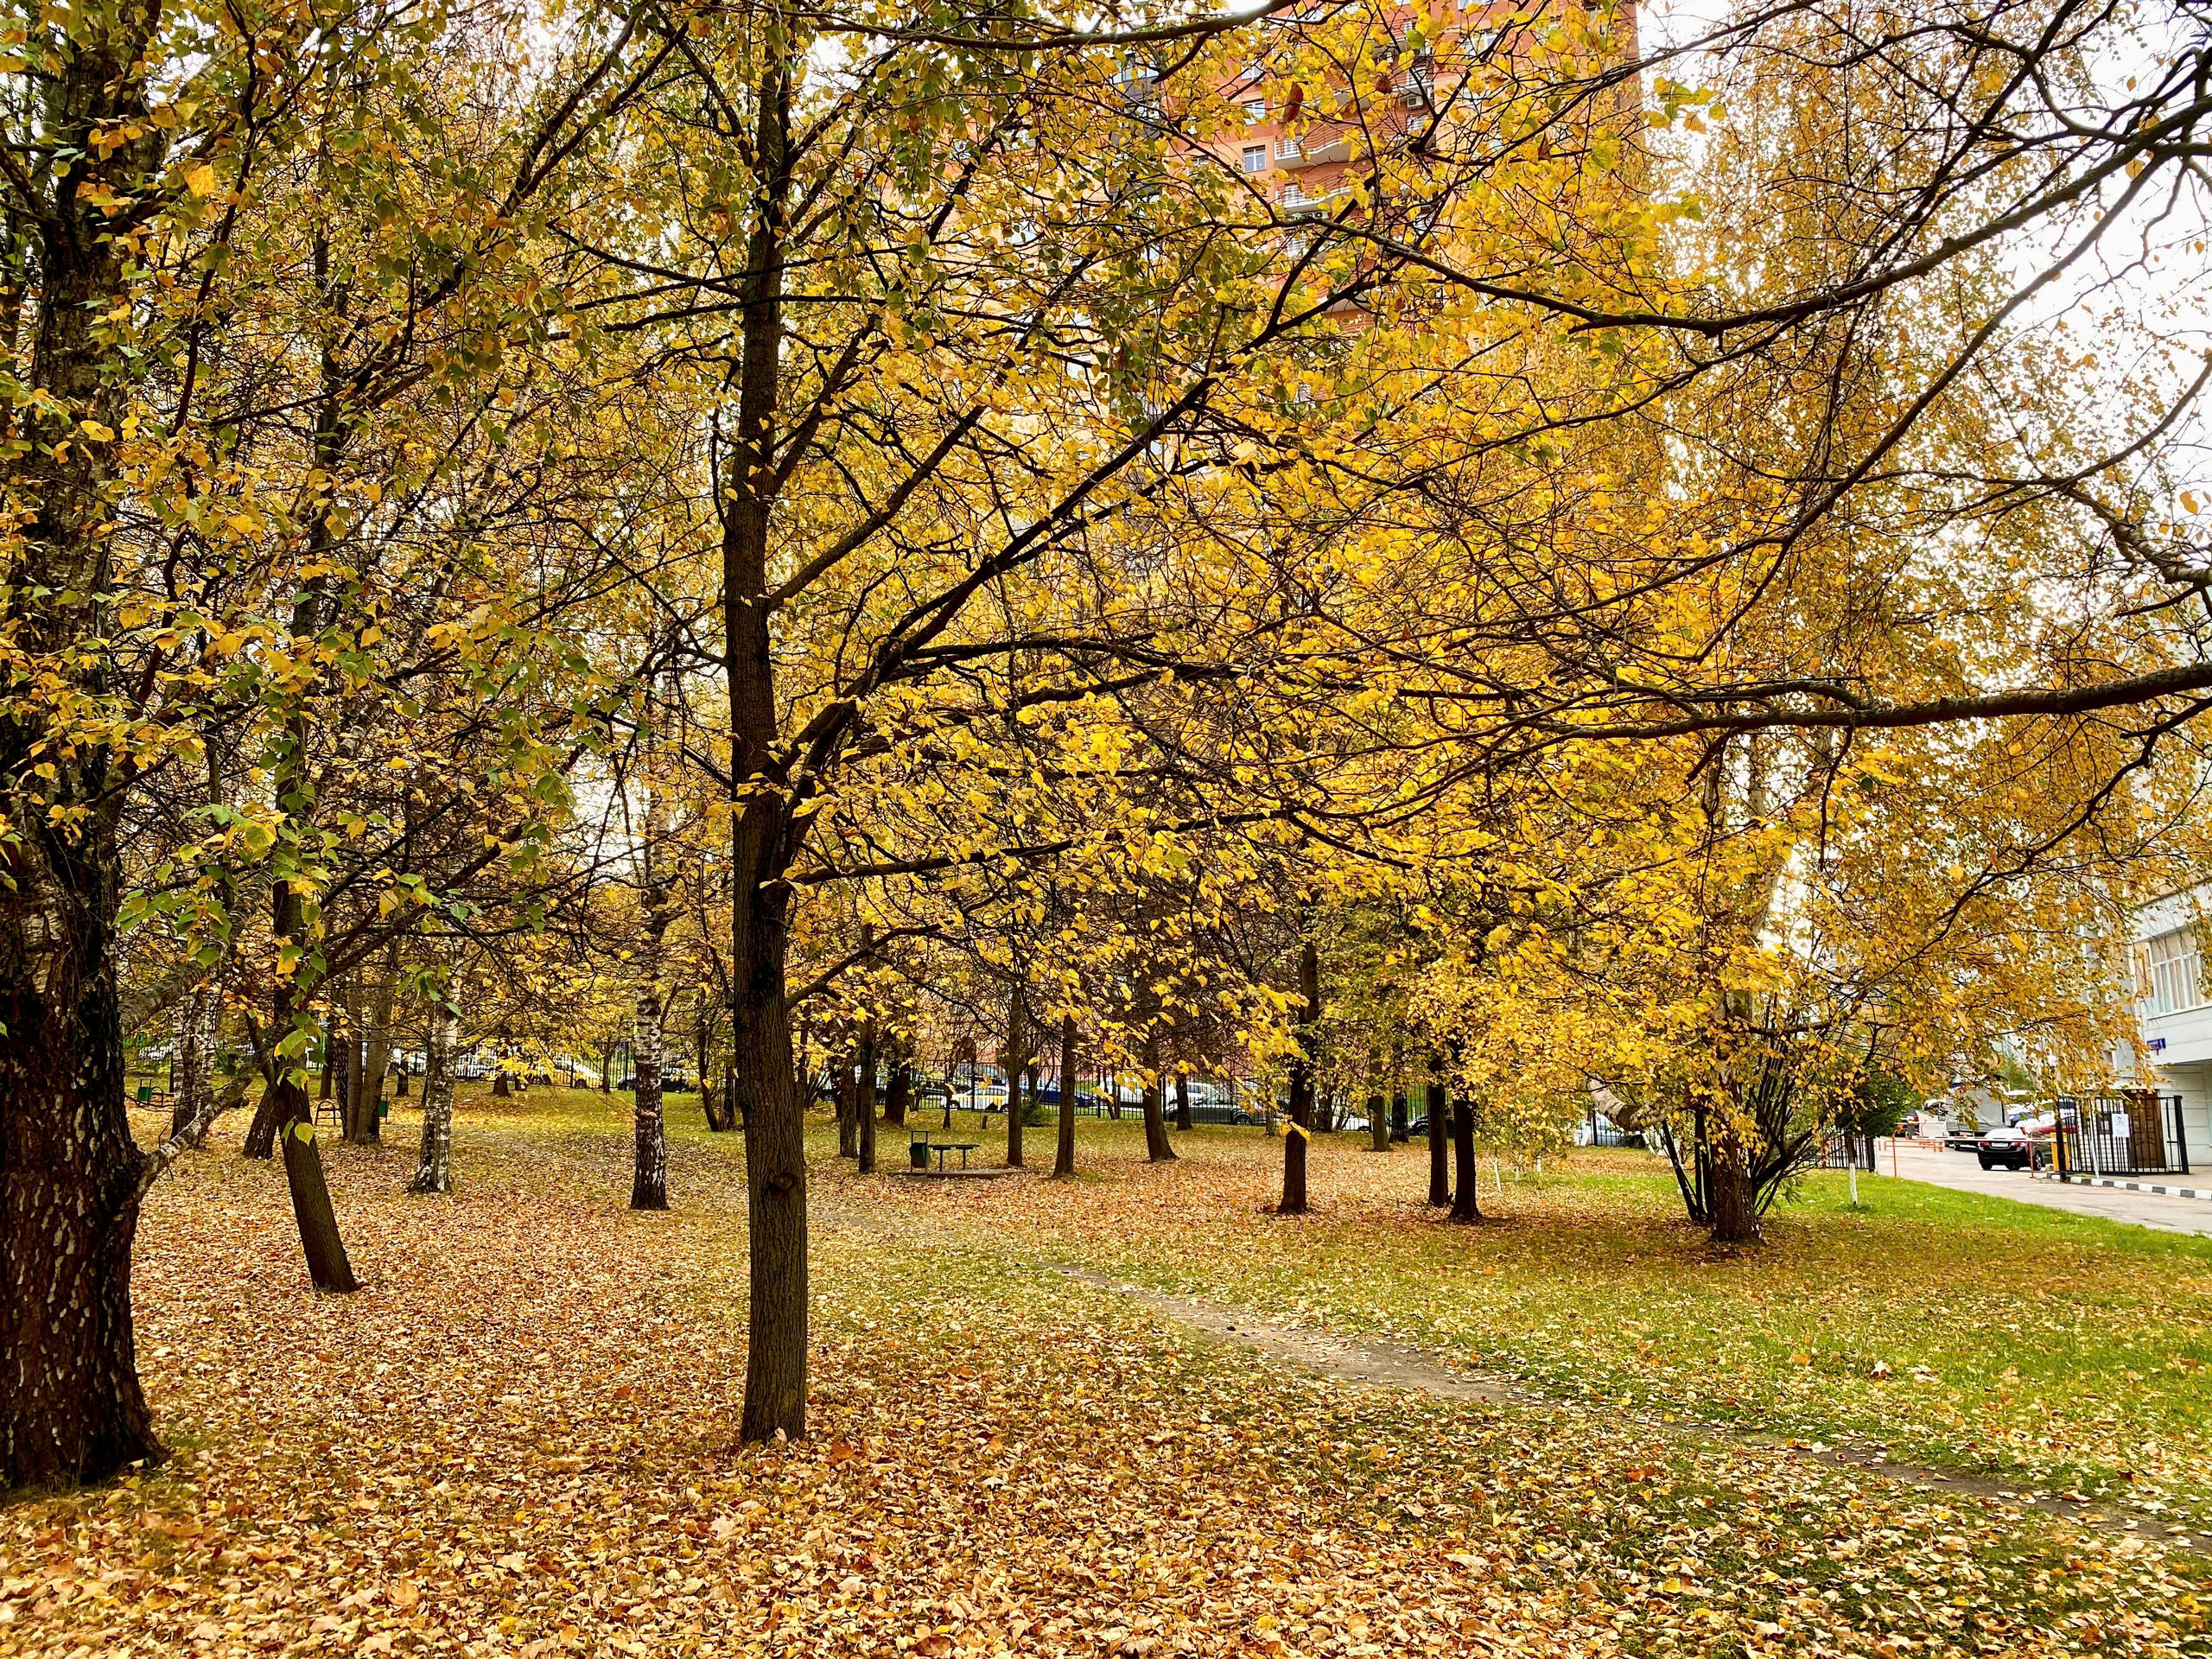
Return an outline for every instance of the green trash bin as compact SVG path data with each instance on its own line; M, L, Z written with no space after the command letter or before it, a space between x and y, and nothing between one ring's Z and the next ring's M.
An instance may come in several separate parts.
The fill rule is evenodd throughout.
M927 1135L924 1134L918 1137L910 1136L910 1165L914 1170L925 1170L928 1167L931 1150Z

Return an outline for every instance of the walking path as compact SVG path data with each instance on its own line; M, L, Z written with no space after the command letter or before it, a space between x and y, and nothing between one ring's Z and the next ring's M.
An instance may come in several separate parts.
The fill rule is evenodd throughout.
M1357 1340L1274 1323L1247 1312L1116 1281L1089 1269L1062 1264L1055 1269L1069 1278L1108 1289L1217 1341L1244 1348L1345 1382L1408 1391L1441 1399L1513 1405L1552 1403L1544 1393L1512 1379L1452 1370L1433 1356L1397 1344ZM1895 1460L1882 1444L1862 1436L1846 1446L1794 1440L1783 1442L1715 1423L1653 1422L1648 1427L1667 1437L1864 1471L1916 1490L1981 1499L2062 1519L2071 1525L2114 1536L2152 1537L2139 1518L2113 1506L2050 1491L2021 1491L1984 1478L1956 1474ZM2167 1548L2196 1554L2212 1546L2162 1527L2170 1535L2157 1541Z
M1972 1154L1928 1148L1907 1141L1894 1146L1895 1173L1903 1179L2177 1233L2212 1236L2212 1203L2175 1196L2036 1179L2024 1171L1983 1170ZM1878 1173L1892 1173L1892 1145L1885 1141L1878 1146L1876 1160Z

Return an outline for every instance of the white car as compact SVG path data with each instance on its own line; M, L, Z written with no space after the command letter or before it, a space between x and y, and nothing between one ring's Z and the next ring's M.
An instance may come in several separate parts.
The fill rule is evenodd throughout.
M1983 1130L1977 1138L1976 1149L1980 1167L1986 1171L2000 1165L2016 1171L2025 1169L2031 1162L2032 1153L2028 1132L2021 1127L2005 1127Z

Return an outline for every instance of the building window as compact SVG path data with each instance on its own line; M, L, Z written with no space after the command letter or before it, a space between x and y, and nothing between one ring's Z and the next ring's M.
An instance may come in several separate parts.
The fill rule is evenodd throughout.
M1242 163L1243 171L1249 174L1263 173L1267 168L1267 153L1265 145L1249 145L1243 148Z
M2143 949L2149 974L2145 1012L2152 1015L2203 1007L2202 961L2194 928L2183 928L2149 940Z
M1243 102L1242 105L1243 113L1248 124L1257 124L1266 118L1267 109L1264 99L1252 99Z

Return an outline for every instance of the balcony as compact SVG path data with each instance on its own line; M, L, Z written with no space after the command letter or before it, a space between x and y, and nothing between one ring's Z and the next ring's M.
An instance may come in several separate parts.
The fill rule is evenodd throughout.
M1275 139L1271 156L1275 166L1287 170L1348 159L1351 152L1351 135L1344 130L1330 135L1310 133L1301 139L1285 137Z
M1320 217L1332 212L1351 194L1349 188L1342 188L1316 194L1308 194L1294 182L1282 191L1277 200L1278 207L1283 213L1300 217Z

